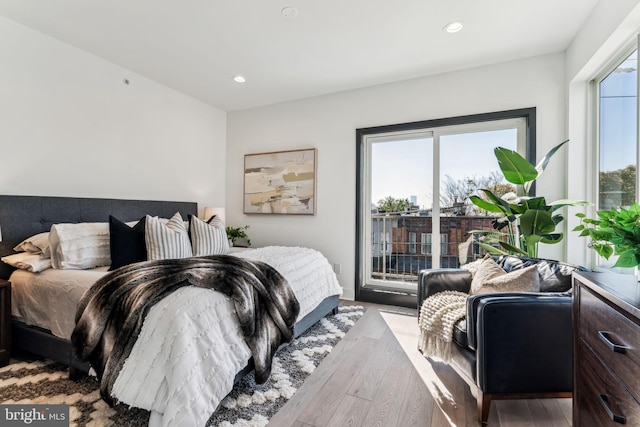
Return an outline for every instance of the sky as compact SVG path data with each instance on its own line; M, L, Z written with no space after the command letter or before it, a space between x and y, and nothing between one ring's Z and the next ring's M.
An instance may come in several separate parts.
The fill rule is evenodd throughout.
M600 169L604 171L611 171L620 169L635 163L636 156L637 100L637 50L629 57L613 72L606 77L600 84L600 99L601 103L600 114L600 141L602 148L600 152Z
M418 206L427 209L432 207L433 161L433 137L413 140L374 143L372 150L372 203L376 204L380 200L389 196L409 199L412 195L417 197ZM516 129L509 130L489 131L452 135L444 135L440 137L440 177L448 175L457 180L462 178L487 176L493 171L500 172L493 148L500 146L516 150Z

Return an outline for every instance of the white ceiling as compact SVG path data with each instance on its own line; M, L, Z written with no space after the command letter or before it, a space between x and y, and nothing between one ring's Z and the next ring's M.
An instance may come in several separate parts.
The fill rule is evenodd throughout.
M0 0L0 14L226 111L238 110L488 64L565 50L596 4L595 0L215 0ZM462 20L466 26L455 35L444 32L442 28L453 20ZM285 6L298 9L297 17L284 17L280 12ZM231 79L238 74L246 76L247 82L239 85Z

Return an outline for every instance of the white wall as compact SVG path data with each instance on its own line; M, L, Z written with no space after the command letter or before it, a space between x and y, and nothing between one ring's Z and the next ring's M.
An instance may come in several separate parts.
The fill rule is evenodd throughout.
M228 114L227 177L227 222L232 225L250 225L249 233L253 244L257 246L272 244L308 246L322 251L332 263L340 263L343 271L338 276L347 299L355 296L355 213L356 144L355 131L359 128L537 106L538 155L542 155L552 147L562 141L565 135L564 71L564 54L554 54L545 56L477 68L275 105ZM318 147L318 188L317 215L312 217L246 215L242 213L243 173L243 154L309 147ZM540 180L540 184L549 200L565 198L564 153L558 153ZM541 256L560 257L564 248L557 246L541 248Z
M621 50L630 42L634 42L640 30L640 0L621 0L617 1L601 0L575 38L566 53L567 105L568 109L567 130L568 136L572 141L568 151L569 155L566 167L568 176L567 185L568 198L595 202L595 181L597 152L594 132L592 128L596 113L593 109L593 95L588 82L603 72L603 68L621 54ZM569 231L566 241L566 259L570 262L591 267L595 252L588 248L586 238L580 238L577 232ZM579 224L579 220L573 215L568 217L567 231ZM579 210L595 217L595 205Z
M0 139L3 167L0 173L0 194L11 194L197 201L202 209L205 205L223 205L225 198L226 113L78 49L4 18L0 17ZM129 86L123 83L124 78L130 80Z

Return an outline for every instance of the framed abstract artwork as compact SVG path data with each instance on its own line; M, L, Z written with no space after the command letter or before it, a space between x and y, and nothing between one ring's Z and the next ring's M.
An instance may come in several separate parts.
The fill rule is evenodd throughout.
M316 215L316 182L317 148L308 149L252 154L246 154L244 158L244 213L251 214L277 214Z

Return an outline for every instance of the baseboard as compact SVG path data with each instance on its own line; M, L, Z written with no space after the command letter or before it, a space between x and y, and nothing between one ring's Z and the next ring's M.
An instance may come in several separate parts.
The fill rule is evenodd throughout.
M400 306L410 308L417 308L417 296L414 294L409 294L380 290L364 289L360 288L355 300L365 302L380 304Z

